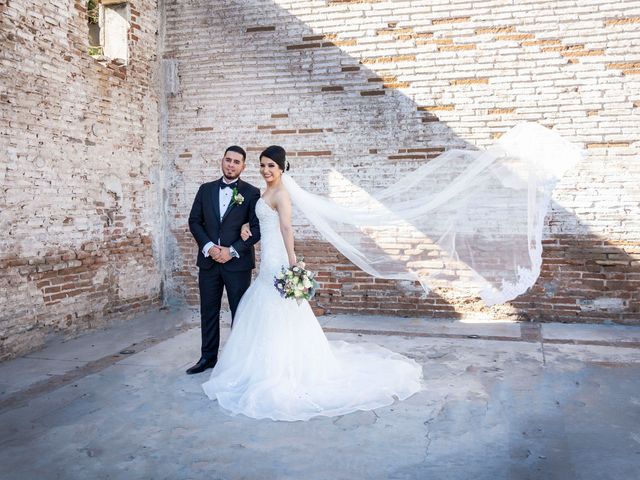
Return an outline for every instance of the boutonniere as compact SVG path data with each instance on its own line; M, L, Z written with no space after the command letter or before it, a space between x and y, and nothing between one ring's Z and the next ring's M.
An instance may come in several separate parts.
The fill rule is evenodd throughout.
M244 202L244 197L238 192L237 187L234 187L232 194L232 200L235 204L240 205Z

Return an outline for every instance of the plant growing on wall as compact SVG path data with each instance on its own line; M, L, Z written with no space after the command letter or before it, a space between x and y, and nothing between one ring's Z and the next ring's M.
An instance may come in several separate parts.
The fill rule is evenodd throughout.
M87 0L86 5L87 12L88 18L88 24L99 24L99 15L98 0Z

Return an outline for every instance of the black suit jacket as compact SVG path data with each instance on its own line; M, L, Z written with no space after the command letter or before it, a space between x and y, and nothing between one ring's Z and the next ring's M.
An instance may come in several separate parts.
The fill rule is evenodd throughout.
M240 206L232 201L222 219L220 219L219 192L221 179L201 185L196 195L188 220L190 230L198 245L197 266L203 269L211 269L217 262L210 258L203 255L202 250L209 241L226 247L233 246L240 256L220 265L225 269L232 271L250 270L255 268L255 259L254 244L260 240L259 222L255 213L255 207L260 195L259 189L250 184L239 179L237 188L239 193L245 198ZM249 222L252 235L247 241L243 241L240 236L241 226Z

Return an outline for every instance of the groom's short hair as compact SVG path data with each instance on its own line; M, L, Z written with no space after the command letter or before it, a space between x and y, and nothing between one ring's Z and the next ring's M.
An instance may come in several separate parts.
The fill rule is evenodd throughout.
M244 162L246 159L246 153L244 149L239 146L235 145L229 147L225 150L224 155L226 155L226 153L230 151L238 153L242 155Z

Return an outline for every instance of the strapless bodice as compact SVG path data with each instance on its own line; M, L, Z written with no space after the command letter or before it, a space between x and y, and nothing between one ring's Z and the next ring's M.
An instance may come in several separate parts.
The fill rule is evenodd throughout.
M278 212L271 208L263 198L260 198L256 205L256 214L260 223L260 261L259 272L257 280L267 281L273 284L273 277L284 267L288 266L288 258L281 232Z

